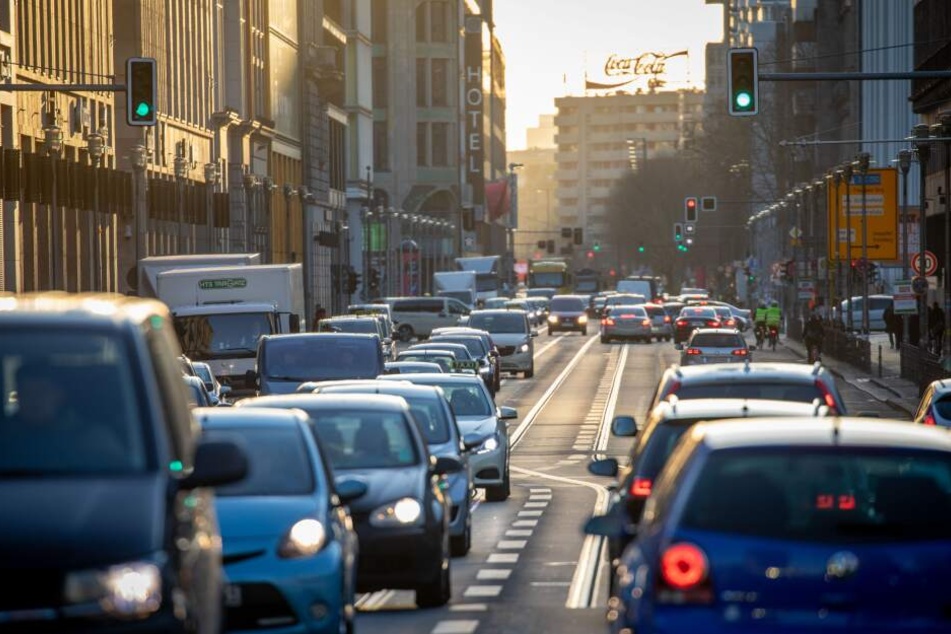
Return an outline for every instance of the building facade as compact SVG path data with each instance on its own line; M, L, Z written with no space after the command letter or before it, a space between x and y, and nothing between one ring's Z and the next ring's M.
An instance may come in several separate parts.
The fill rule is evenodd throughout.
M554 115L540 115L538 127L526 129L526 149L508 152L510 162L521 165L518 171L518 229L515 235L515 260L522 261L537 258L548 253L547 243L550 239L554 245L560 243L560 229L555 212L555 189L556 153ZM538 246L545 241L545 247Z

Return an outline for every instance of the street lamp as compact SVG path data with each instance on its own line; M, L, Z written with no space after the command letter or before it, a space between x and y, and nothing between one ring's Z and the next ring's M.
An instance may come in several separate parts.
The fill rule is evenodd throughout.
M207 237L207 252L212 253L216 252L214 236L215 232L214 211L214 189L218 179L218 167L216 163L210 162L203 165L206 190L206 215Z
M285 238L284 242L285 250L285 257L287 262L294 262L294 255L291 248L291 202L294 197L298 195L298 190L289 184L284 184L282 190L285 203Z
M909 280L909 255L908 232L908 176L912 160L912 154L910 150L903 149L898 152L897 159L902 176L902 209L901 216L902 238L902 280ZM902 341L906 343L909 339L910 320L907 317L903 319L903 334Z
M49 265L51 276L51 288L58 290L65 290L64 286L63 267L65 260L62 244L63 240L63 219L59 211L57 197L57 164L63 145L63 130L54 124L44 128L44 137L46 153L51 157L51 197L50 210L52 235Z
M851 199L850 188L852 183L853 171L853 167L852 163L845 163L841 168L846 190L846 254L850 268L846 280L847 292L847 332L851 334L854 326L853 313L853 272L851 267L852 255L852 232Z
M254 193L259 184L256 175L249 173L243 175L242 183L245 193L245 240L247 247L247 252L250 253L257 250L257 246L255 242L254 232L256 220L255 216Z
M925 202L926 198L927 166L931 152L931 143L929 139L929 126L925 124L917 124L911 129L919 165L920 179L919 247L918 264L921 277L925 277L926 229L926 215ZM919 347L928 350L928 316L927 289L922 295L918 305L919 309Z
M134 188L134 220L136 241L135 249L136 267L140 259L148 256L147 228L147 196L145 172L147 161L147 148L141 145L136 145L131 148L130 159L134 176L133 184Z
M177 214L178 222L178 240L177 249L179 253L183 253L185 249L184 220L184 183L188 170L188 160L183 156L176 156L174 160L174 172L176 177L178 197L178 210Z
M88 277L92 290L97 291L103 290L104 285L102 280L103 270L102 255L103 247L101 239L101 228L99 208L99 173L100 163L105 151L105 140L103 135L98 133L90 133L86 139L88 152L93 164L93 209L88 218L87 227L87 246L90 256L87 263L90 268Z
M862 215L861 220L862 242L862 280L863 284L862 295L863 300L862 315L862 334L868 335L870 331L869 324L868 271L869 272L867 229L867 189L866 184L871 158L869 153L863 152L857 155L856 166L862 177Z

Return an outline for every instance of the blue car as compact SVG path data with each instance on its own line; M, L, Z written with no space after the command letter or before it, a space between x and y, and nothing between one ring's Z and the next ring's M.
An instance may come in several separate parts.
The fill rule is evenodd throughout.
M265 627L271 634L351 632L353 627L358 542L345 503L366 493L366 485L351 482L335 487L329 467L315 441L309 419L303 412L283 409L195 409L206 439L235 441L248 453L248 477L239 483L217 488L215 502L222 535L222 555L227 583L224 594L227 632L259 631Z
M948 593L947 572L951 567L951 436L945 431L893 421L852 418L790 418L784 419L749 419L700 423L682 437L656 482L633 540L622 554L617 573L618 592L609 601L608 616L613 633L757 633L784 634L812 632L934 633L951 631L951 597ZM585 531L598 536L612 519L606 516L590 519Z

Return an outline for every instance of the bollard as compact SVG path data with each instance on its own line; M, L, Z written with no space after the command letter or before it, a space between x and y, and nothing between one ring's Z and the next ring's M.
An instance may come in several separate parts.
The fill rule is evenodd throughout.
M879 379L883 377L882 351L882 346L880 343L878 346L878 373Z

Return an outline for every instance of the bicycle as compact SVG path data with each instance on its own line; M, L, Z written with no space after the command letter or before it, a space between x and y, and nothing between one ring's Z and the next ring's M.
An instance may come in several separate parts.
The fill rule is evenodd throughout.
M772 351L775 351L778 340L778 336L779 334L777 326L769 326L769 343Z
M820 350L819 343L811 341L806 342L807 352L807 360L810 365L816 362L821 361L821 355Z
M757 348L762 349L763 345L766 335L765 326L762 324L757 324L754 333L755 335Z

